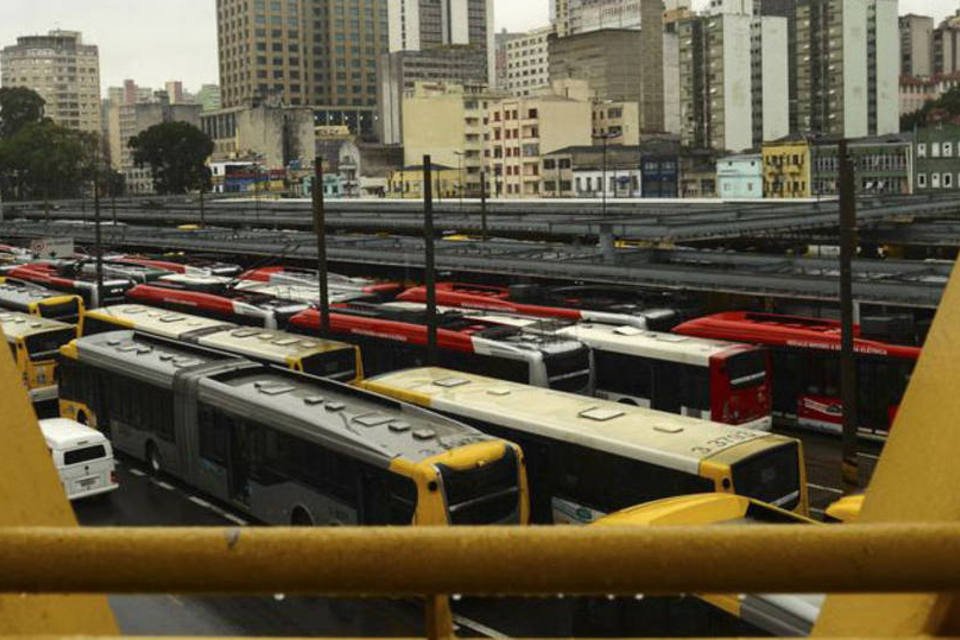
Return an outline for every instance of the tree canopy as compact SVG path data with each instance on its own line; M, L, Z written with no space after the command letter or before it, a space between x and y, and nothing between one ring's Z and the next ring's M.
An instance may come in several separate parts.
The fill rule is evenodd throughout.
M18 87L0 89L0 187L5 198L36 199L76 197L82 194L86 182L93 178L97 154L98 136L62 127L43 117L44 100L32 90Z
M921 109L901 117L901 131L905 132L910 131L917 127L922 127L929 123L931 116L936 116L940 119L951 119L960 117L960 87L954 87L946 92L936 100L927 101Z
M212 140L202 131L189 123L181 122L166 122L149 128L130 140L129 145L134 152L134 162L139 167L149 166L157 192L161 194L182 194L194 190L208 190L210 186L210 175L205 163L207 159L213 152L214 146Z
M20 87L2 87L0 91L0 138L5 139L15 135L26 125L39 122L43 119L45 102L41 96L28 88Z

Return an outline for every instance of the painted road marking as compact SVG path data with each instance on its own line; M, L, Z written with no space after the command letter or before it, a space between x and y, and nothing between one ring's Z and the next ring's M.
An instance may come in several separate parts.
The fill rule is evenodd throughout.
M141 477L145 477L146 475L147 474L139 469L130 467L130 473L136 476Z
M458 625L469 629L486 637L492 638L503 639L509 638L509 636L483 624L466 617L459 615L453 615L453 621Z

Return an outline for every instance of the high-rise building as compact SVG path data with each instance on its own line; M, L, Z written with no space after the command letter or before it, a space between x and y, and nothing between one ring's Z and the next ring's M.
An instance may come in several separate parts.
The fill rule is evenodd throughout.
M218 111L222 106L220 87L214 84L204 84L196 96L195 101L202 106L204 112Z
M765 140L776 139L789 133L787 22L786 18L757 15L752 0L713 0L706 15L681 20L678 24L680 72L680 130L682 142L690 147L738 151L756 148Z
M548 38L553 32L553 26L546 26L523 33L508 33L496 34L496 64L497 70L496 87L516 96L526 96L547 89L550 85Z
M389 48L388 0L217 0L218 44L223 107L231 107L269 102L278 104L335 107L354 110L374 107L377 97L376 60Z
M25 87L36 91L45 101L45 115L62 126L98 134L101 129L100 79L98 46L83 43L81 32L54 30L45 35L19 37L16 45L5 47L0 56L0 84L5 87Z
M861 137L894 133L899 130L899 81L900 63L898 11L898 0L798 0L796 10L796 42L797 95L796 118L797 132L803 134Z
M487 74L489 84L493 85L495 68L494 17L493 0L391 0L388 4L389 34L389 52L410 51L420 51L453 45L468 45L481 48L485 55L484 68Z
M899 17L899 24L901 47L901 75L916 77L927 77L931 75L933 70L933 40L934 22L932 17L912 14Z
M932 53L933 57L933 75L945 75L952 74L960 70L960 9L956 15L943 21L933 33Z
M640 132L661 132L664 125L663 87L664 83L663 62L663 34L658 25L655 31L656 54L647 54L647 40L643 31L614 29L586 32L564 37L550 36L548 42L550 83L570 79L587 81L593 98L600 100L635 102L640 105L638 128Z
M647 0L561 0L551 3L551 19L560 37L603 29L639 29L642 23L641 6Z
M165 84L165 90L168 96L170 104L180 104L186 102L184 89L182 81L167 81Z

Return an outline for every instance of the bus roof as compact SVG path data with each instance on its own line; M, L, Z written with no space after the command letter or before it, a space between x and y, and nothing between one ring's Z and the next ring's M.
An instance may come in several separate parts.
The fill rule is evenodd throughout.
M289 359L298 359L341 350L352 350L357 347L343 342L303 336L280 331L246 327L229 328L202 336L196 341L201 345L241 354L247 357L281 363L286 365Z
M248 362L239 357L207 349L171 342L130 331L115 331L80 338L75 341L76 351L81 361L90 363L119 374L133 377L164 388L171 388L176 372L222 363L239 363Z
M743 443L765 440L777 445L791 441L786 438L652 410L439 368L419 368L376 376L362 384L365 388L413 402L438 411L446 411L458 416L504 425L516 430L590 447L610 453L691 473L698 473L701 462Z
M66 330L76 330L75 326L70 324L51 319L39 317L21 312L0 312L0 329L8 340L24 338L48 332Z
M584 323L561 329L559 333L568 337L579 340L591 348L618 353L643 356L690 365L707 366L711 358L721 355L756 349L753 345L700 338L670 333L664 333L647 331L630 326L616 326L600 324Z
M316 441L385 468L395 459L402 458L417 463L465 445L491 440L491 437L457 421L339 383L269 367L257 367L208 377L200 381L199 399L213 403L224 403L239 415Z
M174 312L138 304L121 304L85 311L85 317L100 319L122 325L118 328L127 328L146 333L172 339L179 339L188 334L211 331L220 328L231 328L235 326L220 320Z
M741 311L722 313L691 320L675 328L675 332L686 335L754 343L775 346L830 351L840 350L841 334L840 323L834 320ZM917 360L922 350L918 347L890 344L862 338L857 334L854 341L855 352L864 355L896 357Z

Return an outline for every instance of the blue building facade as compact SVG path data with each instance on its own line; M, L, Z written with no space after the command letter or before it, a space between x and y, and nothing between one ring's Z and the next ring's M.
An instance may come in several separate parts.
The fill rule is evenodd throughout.
M721 158L717 162L717 181L718 197L725 199L758 199L763 198L763 162L761 154L746 154Z

